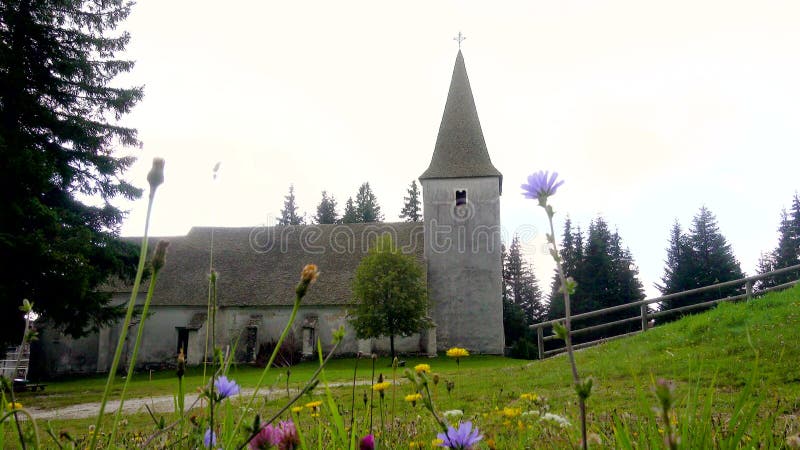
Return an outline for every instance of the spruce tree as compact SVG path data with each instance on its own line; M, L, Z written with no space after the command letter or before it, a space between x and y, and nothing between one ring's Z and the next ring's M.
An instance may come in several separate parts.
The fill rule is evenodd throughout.
M766 273L775 270L800 264L800 199L796 193L793 199L791 214L784 209L781 213L781 219L778 231L779 238L777 247L771 252L767 254L762 254L759 260L757 269L759 274ZM755 288L759 290L775 286L798 279L798 271L781 274L763 279L758 281Z
M342 219L342 223L360 223L361 221L353 201L352 197L349 197L346 203L344 213Z
M112 275L125 277L136 262L136 250L116 239L125 213L112 203L119 197L130 200L140 197L142 191L124 179L124 174L136 158L115 153L120 146L139 147L136 130L120 125L119 120L144 96L142 87L126 87L114 79L132 69L135 63L119 58L131 36L118 28L130 13L131 3L120 0L96 1L8 0L0 3L0 170L4 174L0 179L0 317L0 342L18 342L24 324L18 307L26 297L43 319L75 338L119 318L119 308L109 306L110 294L97 289Z
M543 317L544 310L541 299L542 295L535 276L531 266L522 256L519 236L515 234L508 253L504 270L504 277L507 280L509 300L524 311L526 320L529 324L540 321Z
M569 219L565 224L563 242L560 252L566 276L572 277L577 283L576 291L571 297L573 315L633 302L644 299L644 289L638 278L638 272L629 249L623 247L619 233L610 231L606 222L602 217L597 217L590 224L585 245L581 229L574 230ZM634 307L628 310L617 311L597 318L579 320L577 329L601 323L606 323L634 316L639 314L639 307ZM559 319L564 317L564 307L562 294L559 290L561 284L554 281L551 291L548 319ZM633 323L621 325L576 337L576 341L586 341L621 334L636 328L639 324Z
M317 224L334 224L339 222L338 214L336 210L337 202L333 196L328 196L327 191L322 191L322 198L317 208L317 213L314 219Z
M407 192L408 196L404 197L404 206L399 217L407 222L418 222L422 220L422 216L418 188L416 182L412 181Z
M665 270L664 285L659 287L663 294L667 294L743 278L744 275L734 255L731 247L719 230L715 216L709 209L703 206L693 220L687 235L677 234L679 256L670 268L670 259L673 243L676 238L674 227L667 261L668 266ZM685 306L734 295L742 292L740 287L733 286L702 293L670 299L663 302L660 309L664 310ZM678 314L666 319L678 317ZM701 311L696 309L690 312Z
M355 202L355 206L358 222L368 223L375 222L380 222L384 219L376 197L372 191L368 182L364 182L360 187L357 194Z
M304 218L298 214L298 209L295 198L294 190L294 186L290 185L288 194L285 196L284 207L281 211L281 216L278 220L278 225L300 225L304 223Z

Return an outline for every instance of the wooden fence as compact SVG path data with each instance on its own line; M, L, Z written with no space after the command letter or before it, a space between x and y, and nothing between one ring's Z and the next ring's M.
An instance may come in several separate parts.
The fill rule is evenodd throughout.
M760 295L766 292L781 290L791 287L796 284L800 283L800 279L761 290L754 294L753 289L754 282L791 271L800 270L800 264L762 274L694 289L650 299L646 299L571 316L572 321L602 316L609 313L632 308L639 306L641 314L637 316L572 330L571 336L579 335L600 330L627 323L640 321L641 326L639 330L614 336L573 345L574 349L584 348L612 340L630 336L643 332L648 329L650 320L660 317L690 310L709 307L721 302L734 301L744 299L751 300L754 296ZM717 299L667 310L650 311L649 305L680 297L706 292L732 286L744 286L745 290L744 294ZM545 342L559 340L554 334L544 335L545 327L551 327L555 323L564 321L564 318L534 324L529 327L536 328L539 359L565 352L567 348L561 347L545 351Z

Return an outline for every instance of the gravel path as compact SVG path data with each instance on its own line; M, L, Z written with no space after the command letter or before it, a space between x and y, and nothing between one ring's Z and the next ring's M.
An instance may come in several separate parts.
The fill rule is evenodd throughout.
M76 419L96 416L100 408L100 402L90 402L54 409L29 408L29 411L36 420L59 419ZM145 404L154 412L165 413L174 412L174 397L169 395L146 398L129 398L124 401L123 414L130 414L146 412ZM286 389L266 389L262 388L258 391L260 396L267 396L272 399L286 396ZM119 406L119 400L111 400L106 403L105 414L116 413ZM187 408L197 400L199 393L186 394L185 403ZM241 390L240 397L249 398L255 390L250 388ZM352 384L352 382L329 383L329 387L338 387ZM360 380L356 384L360 385L369 384L369 381ZM292 394L296 394L297 390L293 390ZM316 389L322 389L321 385Z

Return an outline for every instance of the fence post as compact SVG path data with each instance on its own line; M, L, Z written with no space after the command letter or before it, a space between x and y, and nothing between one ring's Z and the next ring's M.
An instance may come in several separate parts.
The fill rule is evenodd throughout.
M746 293L748 303L751 299L752 301L753 291L753 285L752 281L747 281L746 284Z
M544 354L543 329L543 325L542 327L541 325L537 327L537 338L538 348L539 360L544 359Z
M648 316L647 318L648 310L648 305L646 304L642 304L641 306L640 304L641 312L641 328L642 332L646 331L648 327Z

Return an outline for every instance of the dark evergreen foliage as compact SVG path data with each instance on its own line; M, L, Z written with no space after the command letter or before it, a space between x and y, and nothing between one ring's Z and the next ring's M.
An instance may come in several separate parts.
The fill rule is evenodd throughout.
M345 207L344 213L342 219L342 223L358 223L360 222L356 208L352 199L350 196L347 201Z
M339 222L338 212L336 211L337 203L333 196L328 196L327 191L322 191L322 198L317 208L317 212L314 219L317 224L334 224Z
M383 221L383 216L376 197L372 191L368 182L364 182L360 187L356 196L355 205L356 215L359 223L364 223L379 222Z
M131 70L134 62L114 58L129 43L130 35L116 29L130 13L131 3L120 0L94 1L8 1L0 2L0 170L4 175L0 181L0 253L3 259L0 268L0 341L18 342L24 324L17 307L28 297L42 317L74 338L118 318L120 310L108 306L109 294L97 290L111 275L126 276L135 265L136 249L116 239L125 213L111 203L116 198L137 199L142 191L122 178L135 158L115 156L117 146L139 146L136 130L118 125L118 120L143 97L142 87L125 88L113 84L114 77Z
M759 274L766 273L775 270L800 264L800 196L795 194L792 205L791 213L787 213L785 209L781 213L781 219L778 231L779 237L777 247L771 252L767 254L762 254L759 260L757 269ZM756 285L756 289L760 290L796 280L800 277L800 272L793 271L761 280Z
M407 192L408 196L404 197L404 206L399 217L407 222L418 222L422 220L421 205L419 198L419 191L416 182L412 181Z
M544 309L542 305L542 294L531 265L522 257L519 235L514 235L505 262L503 269L504 284L506 292L505 294L510 302L520 308L524 313L526 322L530 324L541 321L544 315Z
M563 243L560 252L565 270L565 275L574 279L577 283L576 291L571 297L571 314L577 314L629 303L645 299L643 287L638 278L638 271L629 250L623 247L621 238L617 232L612 233L602 216L591 221L585 245L581 230L574 230L569 219L565 222ZM601 323L606 323L640 315L639 306L607 314L601 317L576 321L574 330ZM591 340L616 335L640 328L640 323L634 321L592 333L575 336L575 342ZM551 291L548 312L548 319L559 319L565 316L563 297L558 280L554 279Z
M277 221L279 225L299 225L304 224L304 217L299 215L294 192L294 186L290 185L288 194L285 196L284 207L281 211L281 216Z
M715 216L709 209L703 206L694 218L688 234L682 233L679 224L674 224L670 238L670 246L667 250L667 259L662 284L656 287L664 294L670 294L745 277L725 237L720 233ZM661 310L671 309L735 295L742 292L741 288L735 286L667 300L661 303ZM663 319L668 320L680 317L680 313ZM697 309L690 312L697 312L703 309Z
M427 287L425 283L424 269L413 256L401 253L387 234L378 240L367 256L362 259L356 271L353 283L354 306L349 314L351 323L359 339L386 336L390 337L391 355L395 356L394 340L396 336L409 336L430 327L432 323L428 315Z

